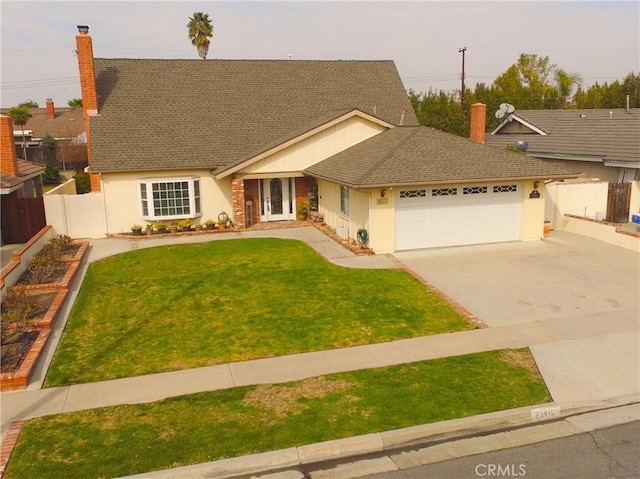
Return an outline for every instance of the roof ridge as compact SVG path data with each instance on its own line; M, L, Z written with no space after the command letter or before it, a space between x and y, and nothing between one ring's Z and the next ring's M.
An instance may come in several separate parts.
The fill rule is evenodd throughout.
M363 180L369 178L372 171L377 170L379 165L385 161L396 151L411 138L422 128L430 128L423 126L397 126L381 133L383 134L390 131L397 129L395 128L406 129L411 129L415 131L410 132L400 141L376 162L360 177L360 183L363 183Z

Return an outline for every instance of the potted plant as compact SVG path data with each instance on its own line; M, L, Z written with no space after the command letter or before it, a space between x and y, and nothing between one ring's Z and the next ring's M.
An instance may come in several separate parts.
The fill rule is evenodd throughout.
M299 221L303 221L306 220L307 216L307 207L305 203L304 202L300 202L297 206L297 217Z
M206 229L211 230L215 229L215 222L211 219L207 219L204 224Z
M545 218L543 230L543 235L544 237L548 237L550 232L550 220L546 219Z
M156 223L155 227L157 232L160 233L166 233L167 229L167 224L161 221L157 223Z
M139 236L141 235L142 227L141 225L135 224L131 227L131 231L134 236Z
M229 219L228 215L223 210L218 216L218 222L217 222L219 231L220 230L225 230Z
M191 219L183 219L178 223L178 227L184 232L185 231L190 231L191 227L193 223Z
M169 232L174 233L176 233L178 230L178 226L177 222L171 222L168 228Z
M147 224L145 228L146 234L147 236L151 236L153 232L153 226L151 223L147 223Z

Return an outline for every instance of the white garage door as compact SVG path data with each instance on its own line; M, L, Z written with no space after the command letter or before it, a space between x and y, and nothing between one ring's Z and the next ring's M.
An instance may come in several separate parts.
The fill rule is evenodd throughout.
M511 241L519 240L522 215L522 199L521 186L514 183L498 184L402 188L396 189L396 250L402 250Z

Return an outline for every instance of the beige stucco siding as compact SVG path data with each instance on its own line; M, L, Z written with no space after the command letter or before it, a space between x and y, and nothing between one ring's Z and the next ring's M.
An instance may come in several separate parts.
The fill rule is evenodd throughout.
M141 180L152 179L160 181L174 179L195 177L200 179L201 208L202 214L194 219L194 223L203 222L208 219L217 219L218 214L223 211L227 212L231 217L231 177L216 181L207 170L179 170L161 174L157 172L117 173L104 173L100 176L105 199L106 219L109 234L128 232L133 224L145 225L149 222L142 219L139 191L139 184ZM168 219L162 221L170 223L174 220Z
M355 240L358 228L365 228L369 234L369 247L378 254L391 253L396 250L395 239L395 225L396 213L395 196L393 188L387 188L383 198L380 189L356 190L350 190L350 215L346 217L340 214L340 185L326 181L318 180L319 200L319 210L324 216L325 223L334 229L342 238ZM544 209L544 182L540 181L537 189L540 194L540 198L529 198L534 188L534 181L513 182L518 184L522 197L522 218L520 226L520 240L524 241L533 240L539 240L543 235ZM477 184L493 186L495 183L482 182Z
M535 181L527 181L520 183L523 197L521 230L520 237L521 241L535 240L543 237L543 233L545 205L545 200L544 181L539 181L538 188L535 188L539 194L539 198L529 198L534 189Z
M298 172L336 153L354 145L387 129L381 125L369 121L358 116L354 116L287 147L272 154L242 169L239 173L245 175L263 175L284 172Z

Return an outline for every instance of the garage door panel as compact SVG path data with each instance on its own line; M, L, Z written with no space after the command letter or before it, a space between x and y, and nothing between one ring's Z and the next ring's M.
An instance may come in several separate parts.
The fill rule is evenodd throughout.
M398 190L396 198L396 250L414 249L519 240L522 211L522 200L520 191L501 191L495 192L488 186L483 194L460 194L464 187L452 187L457 189L458 194L451 194L444 196L431 196L431 190L427 188L425 197L402 197L402 190Z

